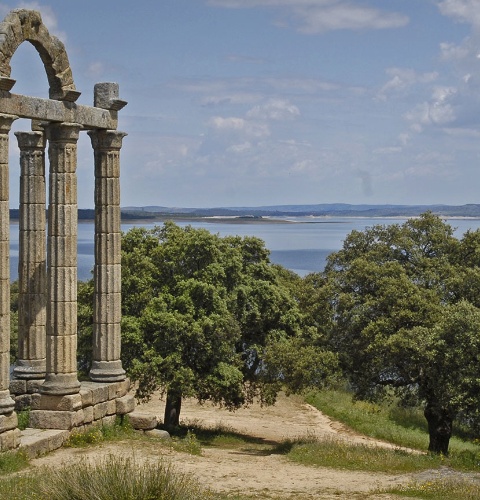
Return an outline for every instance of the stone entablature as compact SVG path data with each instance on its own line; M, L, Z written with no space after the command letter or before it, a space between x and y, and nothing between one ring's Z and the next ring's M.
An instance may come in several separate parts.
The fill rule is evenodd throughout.
M121 282L120 181L120 151L125 133L117 131L117 112L127 104L119 96L118 83L97 83L94 88L94 107L75 104L80 94L76 89L65 48L61 41L50 35L38 12L22 9L11 11L0 26L0 450L15 448L20 443L15 408L31 407L31 427L70 430L132 412L134 405L133 396L128 394L129 384L120 360ZM95 201L94 330L91 382L79 384L77 373L77 243L78 215L77 192L77 140L83 130L89 130L94 153ZM20 179L19 322L19 357L10 382L9 166L8 161L9 133L13 122L20 117L30 119L32 132L17 132L21 168ZM49 100L10 93L16 81L11 78L10 61L17 48L25 41L31 42L43 61L49 84ZM45 184L46 150L49 158L48 223L45 219L47 188Z

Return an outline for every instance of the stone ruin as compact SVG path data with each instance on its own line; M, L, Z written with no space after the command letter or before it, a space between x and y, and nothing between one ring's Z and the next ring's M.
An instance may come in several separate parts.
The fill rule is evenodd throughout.
M68 431L97 422L111 422L116 416L134 411L134 401L120 358L121 283L120 172L119 155L125 133L117 131L118 113L127 103L119 98L119 88L117 83L99 83L94 86L94 107L74 104L80 94L75 87L64 43L50 34L37 11L18 9L10 12L0 25L0 451L19 447L21 436L15 410L29 406L30 410L30 427L38 429L60 429ZM94 322L92 363L88 382L79 382L77 372L77 244L78 219L76 163L78 137L84 129L90 137L94 154L95 202ZM12 123L18 118L31 119L31 131L16 132L20 156L19 284L18 359L11 374L10 360L9 135ZM11 78L10 60L23 41L29 41L38 52L45 68L49 85L49 100L10 93L16 81ZM47 200L45 174L45 152L47 145L49 162L48 222L46 218Z

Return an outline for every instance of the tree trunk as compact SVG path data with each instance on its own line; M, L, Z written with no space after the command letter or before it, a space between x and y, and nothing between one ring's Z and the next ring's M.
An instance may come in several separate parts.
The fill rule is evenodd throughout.
M447 456L448 454L449 441L452 434L452 430L453 418L450 412L444 408L439 407L432 404L427 404L424 413L426 420L427 418L429 435L430 438L428 450L433 453Z
M168 390L167 393L165 410L164 419L164 425L168 428L175 427L179 427L179 419L181 408L182 397L180 393L172 390Z

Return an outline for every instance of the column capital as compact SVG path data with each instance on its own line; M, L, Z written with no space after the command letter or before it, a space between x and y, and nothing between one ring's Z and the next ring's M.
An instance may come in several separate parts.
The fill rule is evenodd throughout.
M45 148L44 133L37 131L29 132L19 131L14 133L17 138L19 148L23 150L33 149L33 150L37 149L42 150Z
M63 123L52 123L45 127L46 132L48 140L54 142L72 143L76 143L79 137L79 133L82 128L81 124L61 122Z
M120 150L122 146L122 142L123 138L127 135L127 133L115 130L92 130L87 132L91 139L92 146L94 150L107 151L116 150Z
M19 118L19 117L15 115L1 114L0 112L0 134L8 134L11 128L12 123L17 119Z

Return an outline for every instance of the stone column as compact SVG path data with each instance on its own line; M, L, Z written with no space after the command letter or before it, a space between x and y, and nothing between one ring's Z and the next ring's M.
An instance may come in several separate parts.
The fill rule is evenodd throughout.
M0 114L0 414L6 415L12 412L15 404L10 395L9 387L10 379L10 260L9 256L10 252L9 193L9 166L8 162L9 152L9 134L13 121L18 118L16 116Z
M95 255L94 278L94 311L93 356L90 378L96 382L112 382L124 380L125 375L120 358L121 344L121 230L120 219L120 162L119 155L125 133L111 130L98 130L88 132L91 138L95 160Z
M77 373L77 244L78 219L76 166L77 160L77 142L81 125L66 123L58 123L47 126L48 150L50 163L47 256L47 338L46 375L44 384L40 388L41 393L52 395L76 394L80 388Z
M46 222L45 218L46 204L45 171L45 147L44 134L40 132L16 132L20 153L20 164L21 168L20 187L19 257L19 264L18 347L18 357L14 371L14 377L21 379L44 379L46 370Z

